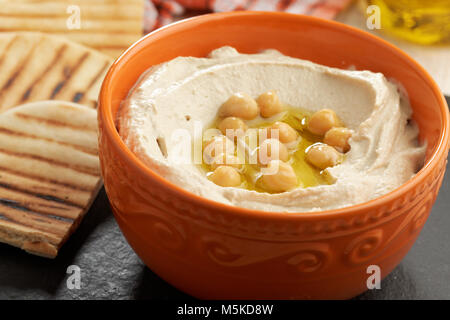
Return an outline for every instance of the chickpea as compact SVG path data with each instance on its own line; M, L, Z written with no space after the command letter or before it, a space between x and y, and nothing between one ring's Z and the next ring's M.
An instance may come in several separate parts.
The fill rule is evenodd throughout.
M233 117L227 117L220 122L218 126L219 130L225 135L229 138L232 139L237 138L239 134L243 134L247 130L247 126L244 122L244 121L239 118ZM228 133L227 135L227 131L228 129Z
M284 192L294 188L297 186L298 182L296 175L292 167L288 164L282 161L278 160L271 160L267 168L268 173L262 175L261 180L263 188L270 192Z
M324 137L324 143L334 147L335 148L339 151L344 153L350 150L350 146L348 142L349 138L351 137L352 133L348 128L342 127L335 127L327 131Z
M260 164L264 165L268 164L272 160L276 160L287 161L289 157L288 151L285 145L278 140L274 139L265 139L260 145L258 152L258 159Z
M286 123L277 121L273 125L269 127L268 134L270 138L271 136L271 130L278 130L278 139L283 143L290 143L294 141L298 138L298 134L296 130Z
M218 166L209 177L211 181L220 186L225 187L235 187L240 185L241 183L241 177L239 173L235 168L228 166Z
M258 111L258 106L256 102L253 98L248 95L244 93L236 93L230 97L227 101L223 103L219 110L219 117L236 117L248 120L254 119L258 115L259 109Z
M267 118L271 117L283 111L283 107L275 91L269 91L260 95L257 99L258 106L260 107L260 112L262 117Z
M211 168L214 170L220 166L223 165L230 166L234 168L239 169L243 166L239 158L235 156L230 154L223 153L214 157L211 164Z
M224 136L217 136L212 139L206 143L203 154L204 158L212 158L216 156L217 155L224 153L232 154L234 153L234 149L235 147L233 141Z
M340 126L340 121L336 114L333 110L327 109L322 109L322 110L315 112L311 117L308 122L307 127L310 132L317 135L323 135L329 130L334 127Z
M334 148L330 146L325 144L319 143L320 144L315 144L309 147L306 152L306 160L313 165L318 168L323 170L329 167L332 167L339 163L343 155Z

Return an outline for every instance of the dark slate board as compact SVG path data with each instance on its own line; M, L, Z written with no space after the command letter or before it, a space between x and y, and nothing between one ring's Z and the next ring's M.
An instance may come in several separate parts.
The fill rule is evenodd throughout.
M191 297L179 291L162 280L144 265L128 245L121 233L112 215L104 189L100 193L79 229L64 246L55 260L50 260L30 255L20 250L0 243L0 299L179 299L191 300ZM450 299L450 192L449 163L440 193L429 218L414 246L402 262L381 284L381 289L368 291L355 299ZM66 284L67 277L66 270L69 265L78 265L81 269L81 288L69 290ZM450 103L450 98L446 100Z

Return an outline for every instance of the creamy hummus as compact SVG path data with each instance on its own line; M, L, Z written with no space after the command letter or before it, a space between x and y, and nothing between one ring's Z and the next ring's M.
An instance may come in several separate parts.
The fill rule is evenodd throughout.
M395 84L387 80L383 74L364 71L341 70L286 56L274 50L267 50L259 54L240 54L232 47L223 47L213 51L207 58L181 57L151 68L142 75L121 107L118 118L119 133L130 149L150 168L178 186L203 197L235 206L270 211L300 212L333 209L365 202L385 194L398 187L412 177L420 168L424 159L425 147L417 144L418 128L409 120L412 112L408 102ZM254 97L267 90L276 90L283 101L291 106L297 106L314 112L324 108L332 109L354 133L349 142L351 147L343 163L328 169L328 174L336 180L333 184L304 188L298 188L287 192L272 194L231 187L225 188L212 183L199 168L191 154L180 153L181 146L191 145L199 134L198 124L206 127L216 118L219 107L235 92L245 92ZM185 136L173 133L186 132Z

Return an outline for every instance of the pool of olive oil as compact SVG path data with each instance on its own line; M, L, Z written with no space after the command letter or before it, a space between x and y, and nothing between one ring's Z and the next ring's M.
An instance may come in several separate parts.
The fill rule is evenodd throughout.
M392 34L410 41L425 44L450 43L450 0L367 0L367 4L372 5L377 5L380 9L380 20L382 29Z
M287 123L299 133L300 137L296 146L290 149L290 154L288 162L292 167L297 175L298 185L297 187L304 188L333 183L331 177L324 171L318 169L309 164L305 158L305 154L308 147L315 143L322 142L322 137L316 136L306 130L306 124L312 113L306 110L287 106L285 112L270 119L258 118L247 122L248 128L263 128L268 127L277 121L281 121ZM240 172L242 173L243 181L240 187L246 189L261 192L268 192L260 186L259 179L261 175L260 168L257 164L251 164L245 161ZM212 172L210 166L203 162L200 167L203 172L208 176ZM220 119L215 119L209 128L216 128Z

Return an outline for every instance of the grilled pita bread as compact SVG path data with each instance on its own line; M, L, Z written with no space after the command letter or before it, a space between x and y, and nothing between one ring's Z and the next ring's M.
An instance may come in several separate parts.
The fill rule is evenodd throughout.
M104 77L112 61L111 58L96 51L62 38L35 32L19 32L17 33L0 33L0 112L15 106L33 101L50 100L62 100L76 102L94 108L96 107L99 90Z
M75 41L103 52L115 58L143 35L143 21L145 0L50 0L46 1L26 0L0 0L0 31L39 31L63 36L70 40Z
M63 101L41 101L18 106L0 114L0 241L23 249L33 254L51 258L55 257L62 245L77 227L97 194L102 184L100 173L98 155L96 110L81 105Z

